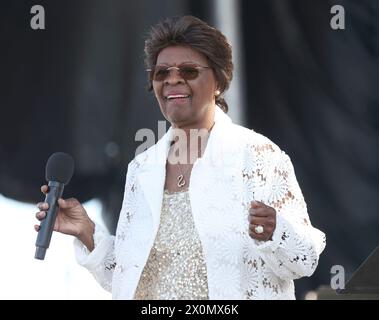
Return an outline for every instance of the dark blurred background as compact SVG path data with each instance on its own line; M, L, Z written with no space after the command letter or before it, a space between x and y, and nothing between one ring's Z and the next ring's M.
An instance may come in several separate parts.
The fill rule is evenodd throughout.
M142 128L150 128L158 135L157 120L164 120L153 96L145 90L147 82L143 62L144 41L151 26L166 16L192 14L223 30L230 30L230 23L238 29L234 54L239 69L235 81L238 105L229 104L231 110L239 110L234 119L270 138L290 155L314 225L327 234L327 247L321 257L318 269L312 277L296 281L297 297L301 299L309 291L330 283L332 265L342 265L350 275L379 243L379 75L379 0L322 1L306 0L226 0L233 3L234 10L224 10L225 0L207 0L157 1L150 0L8 1L0 3L1 69L0 162L0 193L9 198L25 202L36 203L42 199L39 188L44 182L44 169L48 156L55 151L64 151L73 155L76 162L75 176L65 191L66 197L74 196L83 202L97 197L103 204L103 215L108 228L114 233L122 200L127 166L141 142L135 140L135 133ZM345 30L333 30L330 25L332 5L342 4L346 12ZM45 30L34 30L30 27L31 7L37 4L45 7Z

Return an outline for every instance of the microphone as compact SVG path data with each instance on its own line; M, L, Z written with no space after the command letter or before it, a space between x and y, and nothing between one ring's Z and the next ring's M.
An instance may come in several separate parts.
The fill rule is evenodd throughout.
M63 195L64 186L68 184L72 177L74 170L74 160L69 154L61 152L56 152L50 156L47 162L45 174L46 174L46 180L48 181L49 191L46 195L45 200L48 203L49 207L46 213L46 217L41 222L36 242L35 259L43 260L45 257L46 251L49 246L55 222L59 207L57 201Z

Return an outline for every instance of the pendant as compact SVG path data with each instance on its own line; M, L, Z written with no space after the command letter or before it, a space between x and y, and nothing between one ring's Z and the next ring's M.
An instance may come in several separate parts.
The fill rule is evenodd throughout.
M186 184L186 182L183 175L182 174L177 177L178 182L177 186L181 188L182 187Z

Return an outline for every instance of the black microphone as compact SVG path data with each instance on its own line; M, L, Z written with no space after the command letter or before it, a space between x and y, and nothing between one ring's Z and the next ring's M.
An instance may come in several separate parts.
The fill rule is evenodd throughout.
M46 166L46 180L48 181L49 191L46 195L45 200L49 206L45 219L42 220L36 242L36 246L35 259L43 260L45 256L46 251L49 246L58 210L58 199L63 195L64 186L68 184L72 177L74 170L74 160L68 153L58 152L51 155L48 160Z

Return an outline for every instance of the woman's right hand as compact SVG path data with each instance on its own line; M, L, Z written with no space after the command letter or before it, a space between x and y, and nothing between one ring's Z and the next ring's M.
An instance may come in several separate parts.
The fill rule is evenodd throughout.
M94 248L93 235L95 226L93 222L89 217L85 210L79 201L75 198L65 199L59 198L58 203L59 207L53 230L61 233L76 236L91 252ZM48 209L48 203L44 202L37 203L37 206L40 211L36 213L36 217L40 222L46 217L46 213ZM47 194L49 190L47 185L43 185L41 188L42 193ZM39 231L40 226L35 224L35 230Z

